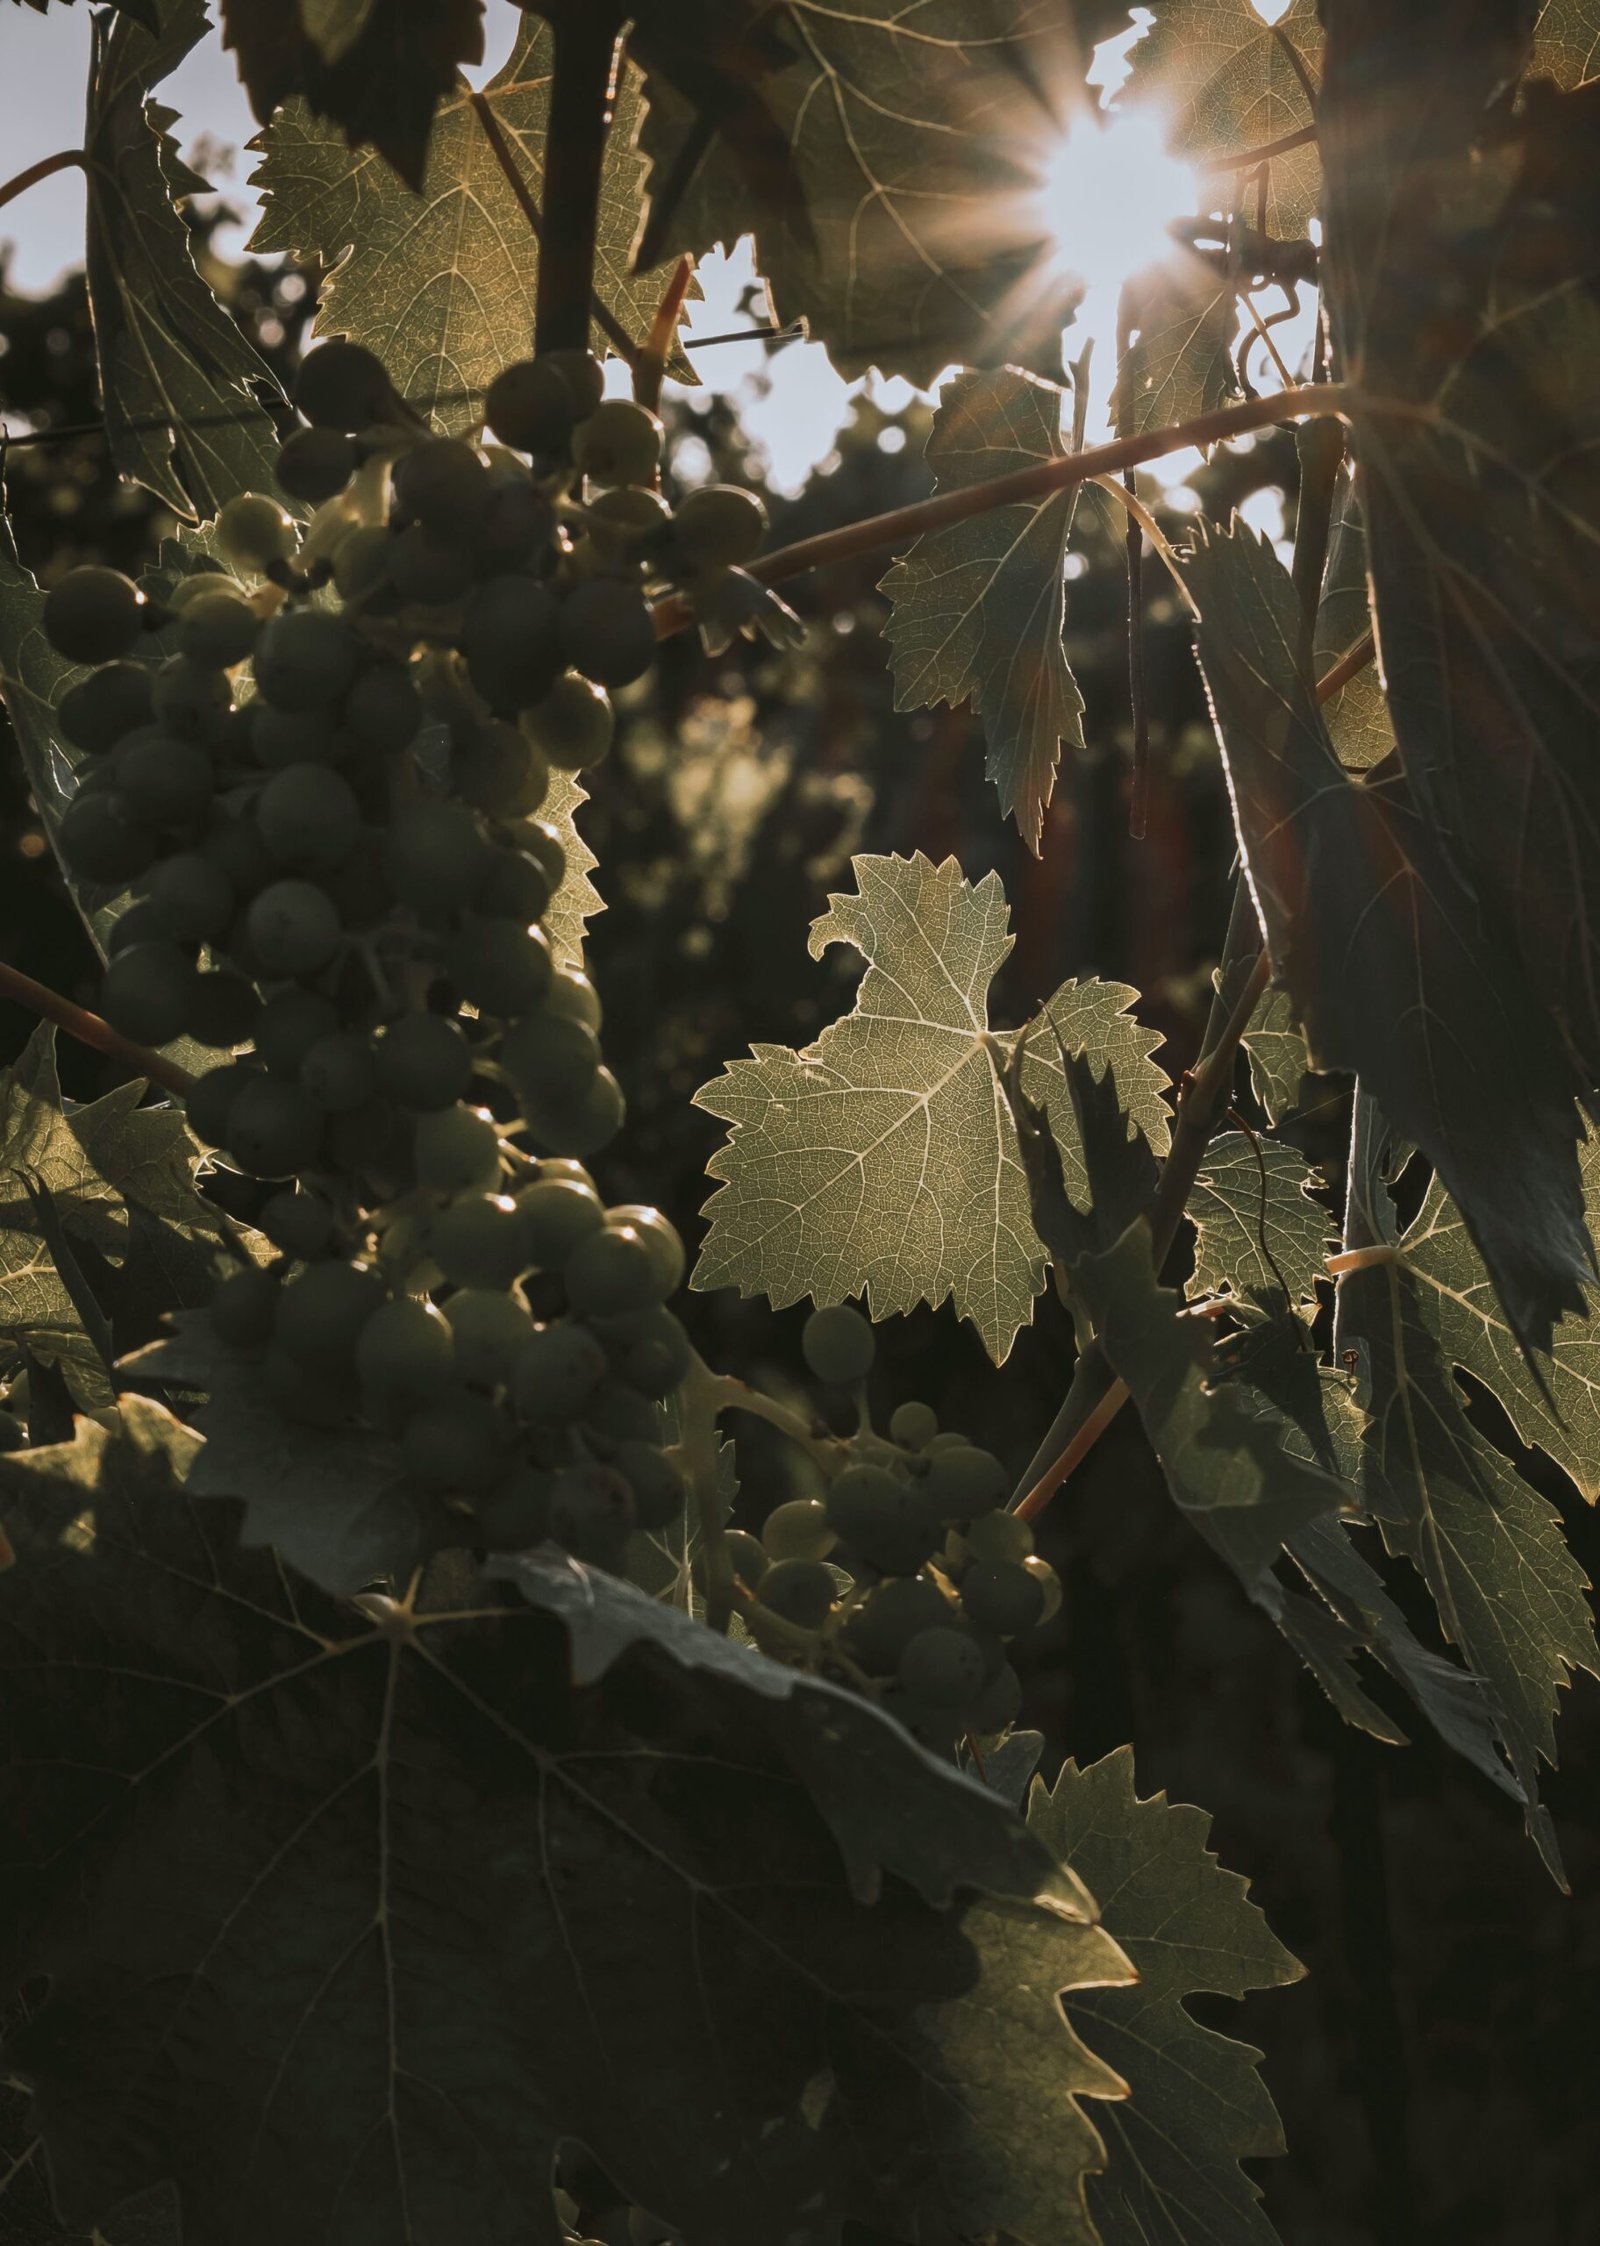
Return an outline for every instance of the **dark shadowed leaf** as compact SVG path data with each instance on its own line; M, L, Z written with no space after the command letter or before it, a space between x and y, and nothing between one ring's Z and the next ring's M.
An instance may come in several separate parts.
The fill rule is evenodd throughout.
M1238 2163L1284 2152L1281 2124L1256 2069L1261 2053L1194 2020L1183 2000L1200 1993L1239 1998L1251 1990L1285 1986L1303 1977L1304 1969L1273 1935L1242 1877L1223 1871L1206 1845L1211 1818L1199 1808L1135 1794L1132 1749L1123 1748L1084 1770L1068 1760L1051 1790L1036 1780L1027 1813L1034 1832L1104 1898L1105 1925L1139 1972L1137 1986L1072 1996L1067 2007L1130 2084L1130 2100L1101 2117L1109 2164L1090 2184L1090 2207L1105 2246L1271 2246L1277 2235L1259 2208L1259 2189Z
M1082 290L1061 268L1040 190L1048 159L1089 57L1070 10L1051 0L933 0L909 14L896 0L869 0L849 11L798 0L761 10L724 0L686 12L676 0L652 0L636 9L633 51L647 72L646 151L652 206L644 242L653 255L731 243L754 228L758 266L770 283L780 321L806 318L842 369L854 374L874 365L926 383L951 362L988 367L1011 361L1060 375L1059 331Z
M85 135L87 198L86 274L107 430L117 468L157 493L180 517L209 516L241 489L270 488L275 426L255 401L252 382L277 390L270 371L196 270L185 224L173 198L206 191L206 183L180 161L166 130L176 114L146 102L149 89L177 66L208 29L204 0L154 0L160 28L155 37L124 16L98 38Z
M340 131L351 150L375 148L413 189L421 188L435 111L456 86L458 66L483 60L482 0L301 0L300 6L284 6L280 0L222 0L223 41L237 56L239 72L257 119L265 125L279 106L300 95L313 115Z
M102 0L111 10L128 16L148 31L153 32L158 28L158 0ZM44 14L51 0L15 0L15 4L29 6L37 13ZM57 0L57 4L69 6L74 4L74 0Z
M1289 575L1265 541L1245 531L1202 537L1185 570L1201 612L1198 646L1228 771L1239 838L1274 969L1305 1032L1313 1066L1359 1074L1396 1130L1433 1160L1465 1216L1521 1341L1545 1343L1554 1316L1582 1309L1592 1263L1576 1157L1579 1128L1571 1078L1551 1027L1504 940L1464 886L1392 764L1364 782L1343 773L1297 656L1298 607Z
M1347 466L1340 471L1334 504L1328 555L1316 625L1314 669L1318 678L1326 674L1372 627L1366 544L1353 475ZM1394 750L1394 735L1377 666L1370 662L1322 706L1325 723L1340 761L1350 770L1371 770Z
M846 2215L899 2233L921 2222L1092 2246L1081 2190L1103 2152L1078 2098L1120 2096L1122 2084L1066 2027L1057 1991L1124 1979L1130 1969L1100 1929L1020 1897L976 1898L936 1911L895 1878L872 1907L859 1902L793 1753L794 1705L642 1642L617 1656L597 1685L572 1685L566 1631L550 1614L473 1582L423 1584L410 1602L335 1603L236 1545L227 1508L195 1505L177 1485L191 1439L157 1407L131 1401L119 1436L84 1426L75 1445L0 1460L4 1518L20 1557L0 1588L11 1761L4 1784L6 1831L19 1837L0 1876L5 2001L45 1978L49 1994L7 2044L8 2070L29 2088L62 2216L83 2225L168 2176L183 2199L183 2234L225 2246L280 2246L283 2238L470 2238L480 2246L556 2237L549 2178L556 2140L579 2136L628 2195L694 2234L777 2242L821 2237ZM932 1777L1005 1821L1005 1808L928 1765Z
M893 605L883 632L893 654L897 709L969 702L983 723L988 769L1000 801L1036 854L1061 751L1081 752L1083 702L1062 647L1065 560L1078 494L1075 489L1026 504L996 509L924 536L890 569L880 586ZM1060 391L1009 369L961 376L943 391L925 453L940 492L960 489L1064 455Z

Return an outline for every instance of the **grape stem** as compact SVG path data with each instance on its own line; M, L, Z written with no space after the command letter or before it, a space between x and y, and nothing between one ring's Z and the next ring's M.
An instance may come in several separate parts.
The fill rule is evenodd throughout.
M819 1435L797 1411L745 1383L735 1375L709 1373L711 1407L715 1415L727 1410L738 1410L767 1421L801 1447L830 1475L835 1469L844 1446L835 1437Z
M58 152L37 161L0 186L0 206L7 204L47 177L68 168L84 168L87 160L85 150L75 148Z
M886 547L903 548L931 532L1008 505L1032 502L1190 447L1204 447L1266 427L1297 420L1348 413L1356 394L1349 384L1305 384L1291 394L1275 393L1096 447L1051 458L1035 466L966 486L778 548L750 565L749 574L765 584L775 584L808 571ZM683 594L671 594L655 603L657 637L666 637L692 622L692 609Z
M0 962L0 997L8 998L44 1019L52 1022L84 1045L125 1063L132 1072L182 1098L195 1080L187 1071L155 1052L120 1035L104 1019L7 964Z
M719 1379L696 1353L677 1392L680 1418L679 1450L693 1497L702 1547L707 1625L726 1636L738 1601L738 1586L727 1541L723 1503L719 1488L716 1425Z

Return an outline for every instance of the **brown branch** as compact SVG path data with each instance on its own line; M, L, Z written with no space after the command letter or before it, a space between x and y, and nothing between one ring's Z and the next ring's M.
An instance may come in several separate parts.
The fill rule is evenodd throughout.
M61 1028L83 1044L128 1065L133 1072L182 1098L194 1082L193 1076L163 1056L124 1037L101 1018L7 964L0 962L0 997L10 999Z
M653 411L658 410L665 373L674 348L679 323L694 271L693 259L687 253L679 258L658 306L648 338L634 359L633 384L635 400Z
M1346 415L1355 394L1346 384L1307 385L1289 394L1273 394L1079 452L1060 456L1008 475L961 488L782 547L752 564L749 573L764 584L775 584L808 571L885 547L909 545L921 536L1004 506L1036 500L1190 447L1203 448L1272 425L1325 415ZM657 636L667 637L692 621L692 610L682 595L671 595L654 604Z
M68 168L85 168L86 152L81 149L71 149L58 152L37 161L0 186L0 207L5 205L45 178Z

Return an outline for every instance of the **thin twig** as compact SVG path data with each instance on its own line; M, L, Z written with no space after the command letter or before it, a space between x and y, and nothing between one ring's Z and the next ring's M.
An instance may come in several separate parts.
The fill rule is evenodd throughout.
M83 168L87 160L85 150L70 149L58 152L37 161L0 186L0 207L5 205L45 178L68 168Z
M679 258L658 305L649 336L634 360L633 385L635 401L653 411L659 409L662 387L675 344L679 322L693 276L693 258L686 254Z
M1316 142L1319 128L1312 123L1235 157L1213 160L1199 167L1203 174L1209 176L1246 171Z
M0 998L8 998L61 1028L83 1044L128 1065L132 1071L182 1098L194 1082L193 1076L163 1056L120 1035L104 1019L7 964L0 962Z
M1143 527L1137 514L1130 508L1126 517L1125 553L1127 582L1127 648L1133 759L1128 828L1131 839L1143 840L1146 835L1149 787L1149 719L1144 656ZM1122 487L1125 500L1134 497L1134 469L1123 471Z

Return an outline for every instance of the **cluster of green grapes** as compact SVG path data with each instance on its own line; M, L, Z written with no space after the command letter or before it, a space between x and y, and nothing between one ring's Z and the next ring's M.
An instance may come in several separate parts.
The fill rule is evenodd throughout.
M1061 1587L1053 1569L1035 1554L1030 1526L1005 1508L1008 1480L999 1459L954 1432L941 1432L932 1407L910 1401L895 1409L885 1438L865 1427L849 1443L823 1497L789 1499L770 1512L759 1536L733 1530L726 1539L752 1636L790 1650L794 1631L814 1634L813 1659L861 1682L929 1747L947 1750L963 1736L1002 1732L1018 1712L1021 1685L1005 1651L1008 1642L1050 1618L1061 1605ZM862 1393L876 1350L872 1328L856 1311L841 1305L813 1312L802 1333L805 1359L819 1381ZM785 1626L770 1632L768 1615Z
M586 975L555 957L543 921L563 874L562 843L540 816L554 769L575 774L602 761L613 737L610 691L643 677L654 660L651 585L706 589L753 554L765 527L759 500L731 486L694 491L674 513L658 493L662 424L634 400L604 397L600 364L587 352L555 352L506 369L492 385L483 444L427 433L365 349L336 341L307 356L296 390L304 425L283 442L275 473L307 524L261 493L230 500L214 527L219 565L184 577L158 604L113 570L74 569L47 596L44 629L59 653L96 668L62 697L59 723L83 761L60 841L75 876L133 896L117 922L100 1002L114 1028L148 1046L187 1036L233 1056L196 1079L186 1105L196 1135L275 1189L258 1219L277 1259L225 1278L208 1312L223 1343L256 1352L283 1411L326 1425L360 1423L397 1439L414 1483L433 1493L440 1539L513 1550L552 1536L582 1557L617 1565L629 1531L666 1525L685 1494L658 1405L681 1381L691 1349L667 1302L684 1277L682 1243L658 1210L605 1205L584 1165L618 1130L624 1099L600 1052L601 1005Z

